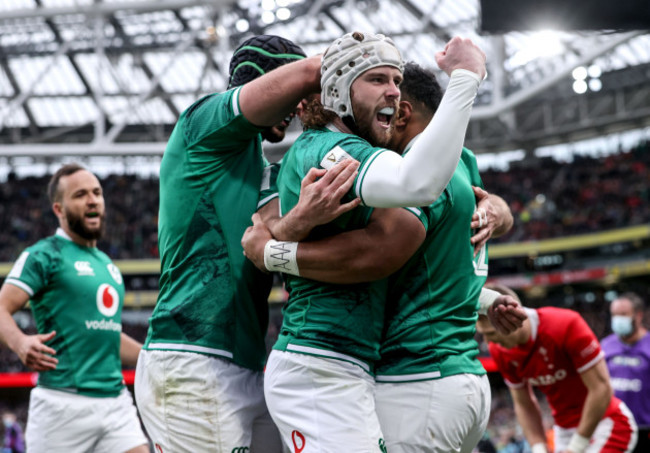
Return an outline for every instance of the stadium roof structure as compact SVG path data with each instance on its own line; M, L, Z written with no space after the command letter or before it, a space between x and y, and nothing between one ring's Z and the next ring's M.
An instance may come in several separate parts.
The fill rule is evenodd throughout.
M489 77L481 87L468 132L467 145L478 153L517 149L531 150L537 147L650 126L650 31L581 31L482 33L479 0L108 0L3 0L0 4L0 155L11 158L21 156L107 155L111 156L160 155L177 117L194 100L207 93L226 89L228 64L233 49L248 35L260 33L279 34L297 42L310 54L321 53L332 40L346 32L359 29L382 33L392 37L406 58L437 71L434 55L453 36L470 37L487 52ZM269 147L272 154L286 149L287 144ZM587 92L578 95L572 88L575 81ZM294 139L299 132L296 125L289 136Z

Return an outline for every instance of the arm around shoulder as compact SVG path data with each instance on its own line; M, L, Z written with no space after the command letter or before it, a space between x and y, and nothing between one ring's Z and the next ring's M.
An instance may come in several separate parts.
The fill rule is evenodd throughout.
M298 243L297 260L301 276L315 280L331 283L346 284L373 281L386 277L401 268L417 250L426 237L425 227L417 217L405 209L376 209L371 216L370 221L366 228L349 231L319 241Z
M243 114L251 123L261 127L275 125L290 113L294 111L301 100L308 95L320 91L320 56L315 56L281 66L260 77L246 84L242 87L239 99L240 107Z

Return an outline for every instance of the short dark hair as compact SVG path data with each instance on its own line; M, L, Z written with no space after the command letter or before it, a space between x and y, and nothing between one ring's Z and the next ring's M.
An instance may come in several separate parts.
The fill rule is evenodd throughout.
M235 51L231 59L229 69L229 88L241 86L282 65L305 58L306 54L298 45L283 37L272 35L256 35L243 42Z
M403 80L400 85L401 99L418 106L421 112L423 108L424 112L432 117L436 111L441 101L443 94L442 88L437 80L436 75L431 71L422 67L414 62L407 62L404 67Z
M86 168L77 163L70 163L64 165L60 168L54 174L51 178L48 184L48 196L51 203L59 202L61 198L61 194L59 190L59 182L62 177L68 176L82 170L87 170Z
M645 308L645 304L643 299L636 293L632 292L625 292L617 297L617 299L625 299L629 300L632 304L633 308L635 312L643 312Z

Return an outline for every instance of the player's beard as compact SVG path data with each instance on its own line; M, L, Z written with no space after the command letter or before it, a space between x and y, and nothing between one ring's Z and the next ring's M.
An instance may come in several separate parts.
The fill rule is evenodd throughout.
M100 215L100 226L95 229L91 229L87 228L84 222L84 216L78 216L70 212L67 212L66 215L67 222L70 229L81 237L87 240L97 240L101 238L104 232L104 214Z
M357 104L353 106L355 120L345 122L347 126L351 128L355 134L369 142L372 145L378 147L388 147L392 136L393 127L392 123L388 129L382 129L380 130L372 127L376 117L375 111L371 112L361 104ZM351 119L351 117L347 117L346 119ZM350 123L353 123L352 128Z

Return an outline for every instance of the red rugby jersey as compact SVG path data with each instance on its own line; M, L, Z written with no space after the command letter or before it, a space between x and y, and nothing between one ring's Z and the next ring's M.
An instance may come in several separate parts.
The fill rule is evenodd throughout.
M532 335L527 344L508 349L490 342L489 350L508 386L515 388L520 388L527 384L537 386L546 396L556 424L565 428L576 427L579 423L583 406L588 391L579 375L597 364L604 356L597 338L582 317L575 311L552 307L546 307L535 310L527 309L532 329ZM618 410L618 399L612 397L605 418Z

